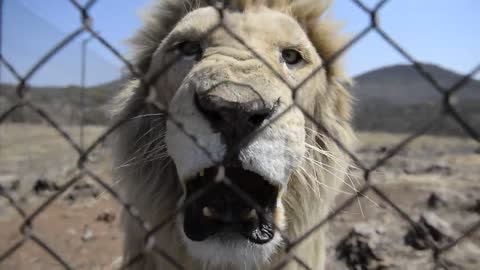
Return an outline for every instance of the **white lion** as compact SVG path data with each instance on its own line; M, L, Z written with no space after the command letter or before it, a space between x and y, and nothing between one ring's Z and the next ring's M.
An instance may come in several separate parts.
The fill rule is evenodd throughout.
M153 225L170 220L147 241L144 227L128 213L124 215L125 244L124 257L126 262L141 254L130 269L175 269L170 261L158 253L165 253L187 269L271 269L286 257L295 255L313 269L324 269L325 259L324 227L315 231L286 254L286 242L297 239L321 221L330 210L335 193L345 177L349 161L334 140L348 147L354 138L350 126L350 97L340 82L347 80L338 61L328 61L344 44L336 26L323 15L329 3L318 0L241 0L227 1L222 12L203 0L163 0L156 3L147 14L144 27L133 39L135 47L135 64L155 86L148 90L137 77L122 92L117 118L134 118L118 130L115 148L116 176L124 199L134 206L142 219ZM289 262L285 269L304 269L295 262ZM313 121L320 123L320 128Z

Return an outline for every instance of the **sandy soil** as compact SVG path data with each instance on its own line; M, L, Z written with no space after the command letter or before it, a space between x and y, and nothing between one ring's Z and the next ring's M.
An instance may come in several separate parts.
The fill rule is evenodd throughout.
M468 138L424 136L416 140L372 174L371 181L395 203L417 222L421 215L435 216L440 225L433 224L443 235L436 244L445 245L480 221L480 162L479 145ZM46 243L75 269L116 269L121 263L121 233L119 229L119 205L113 198L91 179L84 178L55 201L33 221L33 235ZM370 191L330 222L329 269L433 269L431 251L421 249L421 239L405 240L411 227L394 209L374 193ZM37 125L2 124L0 128L0 184L27 213L31 213L63 184L76 174L75 166L78 155L52 129ZM61 265L31 239L27 239L24 245L0 263L0 269L62 269ZM371 165L408 134L360 133L357 153L361 160ZM443 261L450 269L480 269L480 231L477 231L455 248L445 254ZM24 219L0 195L0 256L23 238L19 228ZM92 156L88 167L112 185L108 152L102 145ZM352 169L352 177L338 201L338 206L363 184L360 170ZM86 132L86 143L90 142L103 131L103 127L87 127ZM66 128L74 139L78 141L78 128Z

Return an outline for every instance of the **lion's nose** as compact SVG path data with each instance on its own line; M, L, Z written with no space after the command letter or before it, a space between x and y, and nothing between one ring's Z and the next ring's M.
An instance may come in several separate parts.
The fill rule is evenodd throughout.
M218 95L209 94L197 95L196 96L196 103L198 108L204 115L212 125L216 129L221 132L228 144L237 142L249 134L263 123L266 119L270 117L273 111L273 106L268 106L264 100L260 98L256 98L241 102L229 101Z

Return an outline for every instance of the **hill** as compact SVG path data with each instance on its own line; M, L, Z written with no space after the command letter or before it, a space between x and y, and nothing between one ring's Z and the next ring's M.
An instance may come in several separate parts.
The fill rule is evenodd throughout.
M408 105L434 102L441 97L439 93L431 83L421 76L419 72L410 65L395 65L374 70L361 75L355 78L356 85L353 89L354 95L358 98L360 102L366 102L375 99L383 100L395 104L404 104ZM463 76L454 72L435 65L427 64L422 66L444 88L449 88L459 81ZM480 99L480 81L474 80L470 80L456 96L461 99Z
M374 130L392 132L412 132L419 129L437 116L441 111L442 95L436 90L432 84L423 77L410 65L395 65L374 70L361 75L355 78L355 84L351 91L356 99L355 105L354 124L357 129L364 130ZM465 120L478 130L480 129L480 81L472 79L453 96L455 106ZM449 88L460 80L463 76L447 69L435 65L425 64L424 68L443 88ZM463 132L452 119L446 118L433 132L443 134L462 134Z
M30 87L27 94L32 102L48 112L54 119L60 123L78 124L82 113L82 107L85 116L84 121L88 124L105 124L108 120L108 115L105 107L111 99L119 90L124 81L120 80L116 80L111 82L84 89L83 104L81 95L82 89L78 86L56 87L49 87L45 86L39 87ZM0 84L0 112L18 100L15 91L17 86L8 84ZM13 122L42 122L41 118L27 109L21 109L12 114L7 120Z
M410 65L394 65L373 70L354 78L355 84L351 91L355 99L354 125L357 130L394 132L403 133L417 130L437 116L441 111L442 95ZM66 87L32 87L28 93L33 102L55 116L55 120L61 123L78 124L82 110L80 94L82 90L77 86L70 86ZM118 80L85 89L84 107L85 123L92 124L104 124L108 122L107 112L105 106L119 90L125 80ZM463 117L476 129L480 131L480 81L472 79L459 91L453 97L455 106ZM441 86L447 88L453 85L461 79L462 75L435 65L425 64L424 67ZM11 85L0 84L0 112L16 101L15 86ZM436 128L433 133L460 135L464 133L455 121L447 119ZM20 110L8 118L8 121L21 122L40 122L40 118L27 110Z

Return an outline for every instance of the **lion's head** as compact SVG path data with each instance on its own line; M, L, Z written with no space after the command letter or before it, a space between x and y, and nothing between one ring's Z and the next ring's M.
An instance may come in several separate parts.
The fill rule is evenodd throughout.
M137 78L128 89L127 102L123 104L121 116L133 116L139 119L121 130L117 165L125 165L119 174L129 186L123 189L149 220L155 222L174 210L174 206L189 201L172 226L188 254L203 264L220 265L261 265L269 261L282 240L279 230L283 230L293 238L312 223L307 215L322 216L314 211L324 210L324 205L307 205L317 203L326 205L332 196L322 186L336 186L333 176L343 178L346 166L345 159L328 135L345 144L351 136L349 126L349 98L339 81L344 79L337 61L329 61L342 43L332 24L320 19L327 5L322 1L228 1L223 10L210 6L204 1L182 0L162 0L148 16L147 26L133 39L137 45L136 63L155 87L146 92ZM318 122L323 127L319 128L312 121ZM229 182L215 183L223 179Z

